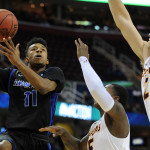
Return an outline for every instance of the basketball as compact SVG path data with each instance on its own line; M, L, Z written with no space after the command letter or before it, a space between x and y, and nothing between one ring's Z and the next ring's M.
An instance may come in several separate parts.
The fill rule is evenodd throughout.
M0 9L0 42L3 42L3 38L7 38L6 39L10 36L12 38L14 37L17 32L18 28L18 23L17 19L13 13L5 9Z

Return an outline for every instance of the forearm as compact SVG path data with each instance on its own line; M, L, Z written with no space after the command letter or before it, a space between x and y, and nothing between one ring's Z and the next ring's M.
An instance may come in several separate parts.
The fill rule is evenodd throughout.
M121 0L108 0L110 9L114 19L117 26L119 27L124 24L121 23L123 23L122 20L124 19L125 20L129 20L127 21L131 20L130 16L127 10Z
M21 62L16 65L16 66L19 70L24 76L27 80L29 83L30 81L30 83L36 90L41 91L43 89L43 85L46 84L43 78L41 77L35 72L27 66L24 62L20 61Z
M114 101L110 94L107 91L103 85L103 84L100 78L96 73L92 67L91 66L87 58L82 56L79 58L83 74L86 84L92 96L95 100L102 108L105 112L109 111L113 106L114 105Z
M80 140L76 138L71 135L66 131L65 133L60 136L65 147L69 150L80 150Z

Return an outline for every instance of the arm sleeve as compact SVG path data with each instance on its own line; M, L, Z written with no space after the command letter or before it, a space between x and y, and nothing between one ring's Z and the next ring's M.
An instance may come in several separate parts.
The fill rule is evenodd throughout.
M96 73L90 64L87 58L83 56L82 55L79 59L81 66L84 78L84 79L89 90L92 96L95 100L101 107L106 113L107 111L111 110L114 105L114 101L110 94L107 91L103 85L103 84L100 78Z
M8 92L8 87L10 74L12 70L13 69L8 68L2 69L0 67L0 90L4 92Z
M57 92L61 92L61 91L64 87L65 78L64 77L63 71L61 69L57 67L55 67L47 69L46 73L45 73L44 77L56 82L57 83L57 87L55 91Z

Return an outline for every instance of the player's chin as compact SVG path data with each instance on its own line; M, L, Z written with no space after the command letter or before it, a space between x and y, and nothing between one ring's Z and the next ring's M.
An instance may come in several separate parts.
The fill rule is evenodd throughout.
M32 66L40 68L42 68L46 66L47 65L41 62L34 62L33 61Z
M33 64L43 64L44 66L44 62L41 60L35 59L33 62Z

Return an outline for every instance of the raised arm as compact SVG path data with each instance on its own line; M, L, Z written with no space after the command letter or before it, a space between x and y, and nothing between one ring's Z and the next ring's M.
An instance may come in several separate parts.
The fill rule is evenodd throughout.
M126 137L128 133L129 129L129 126L127 116L123 107L118 101L113 99L113 98L107 91L102 82L100 78L94 70L90 64L88 60L88 46L85 44L79 39L77 43L77 41L75 41L77 48L77 54L79 61L80 62L84 78L84 79L89 90L89 91L94 99L106 113L113 122L114 126L115 129L120 130L121 134L122 132L121 137ZM122 121L123 123L121 123ZM121 125L123 124L123 126Z
M39 129L40 133L41 132L47 131L53 133L53 137L60 136L65 147L70 150L87 150L87 145L88 135L84 137L84 138L80 140L76 138L69 134L65 128L57 126L50 126L48 127L47 127Z
M7 47L3 46L0 43L0 48L1 48L5 51L0 50L0 53L6 56L11 63L16 66L25 77L28 81L37 91L44 95L45 94L56 89L57 85L55 81L52 81L48 79L45 79L40 76L26 65L24 63L20 58L19 45L18 43L16 47L15 47L11 39L12 38L8 38L8 41L6 41L6 38L4 41Z
M143 48L145 43L142 38L141 36L133 24L133 23L127 10L121 0L108 0L110 9L115 22L117 27L119 28L122 34L134 52L143 62L144 57L143 59Z

